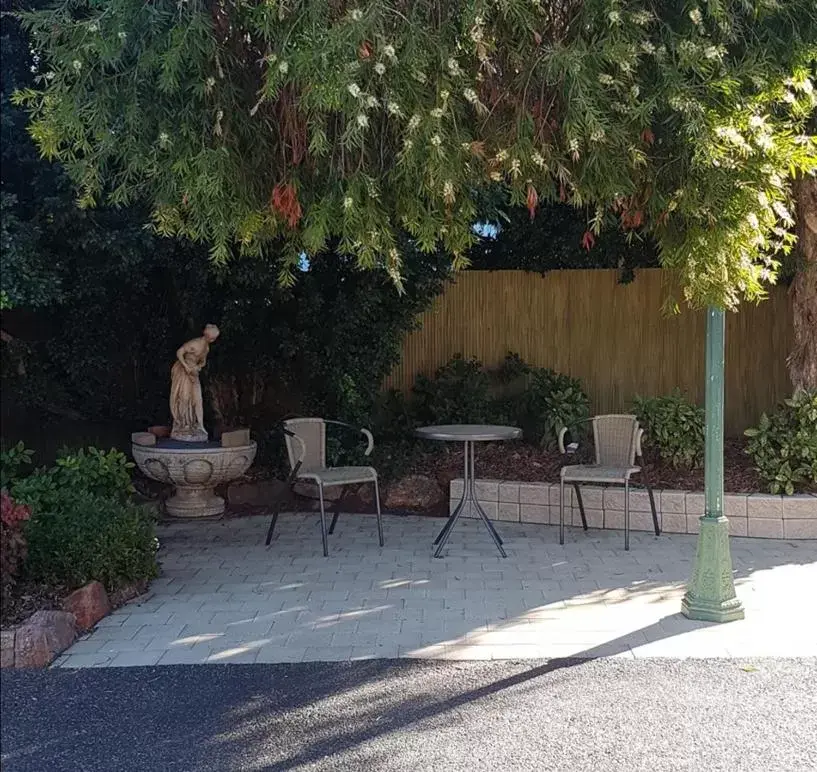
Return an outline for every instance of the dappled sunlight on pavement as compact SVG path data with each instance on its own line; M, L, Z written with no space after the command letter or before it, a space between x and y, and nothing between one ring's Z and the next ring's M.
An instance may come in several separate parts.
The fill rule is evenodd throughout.
M321 556L316 517L309 515L282 516L277 534L269 550L262 545L267 519L258 517L203 523L174 523L160 528L162 574L145 597L116 611L60 658L58 667L226 663L337 661L398 657L455 660L580 658L817 656L817 622L803 607L803 588L817 586L817 542L731 539L736 589L746 609L746 620L720 625L691 621L680 615L681 600L692 568L696 536L632 533L632 550L624 552L619 531L569 529L566 545L559 547L556 527L530 524L501 524L508 558L499 558L479 522L463 521L441 560L431 558L431 544L441 521L420 517L386 517L386 547L373 545L374 518L364 515L342 515L332 539L329 559Z

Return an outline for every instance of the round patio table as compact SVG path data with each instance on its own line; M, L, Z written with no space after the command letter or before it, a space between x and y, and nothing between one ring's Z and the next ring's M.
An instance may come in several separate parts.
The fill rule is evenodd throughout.
M474 443L481 442L502 441L521 438L522 430L516 427L491 425L440 425L419 428L415 432L416 436L422 439L464 443L464 476L462 497L459 503L434 541L436 548L433 556L439 558L446 543L456 523L468 504L476 510L494 541L503 558L507 557L502 544L502 540L485 512L479 504L475 491Z

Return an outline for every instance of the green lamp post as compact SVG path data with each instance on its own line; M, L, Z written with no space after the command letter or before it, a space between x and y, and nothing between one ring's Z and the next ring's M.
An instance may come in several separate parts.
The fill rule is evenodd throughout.
M707 311L706 342L705 441L705 514L701 519L693 574L682 602L682 613L692 619L719 622L735 621L744 617L743 607L735 592L729 543L728 522L723 510L724 482L723 466L724 462L724 369L725 347L725 312L721 309L710 307Z

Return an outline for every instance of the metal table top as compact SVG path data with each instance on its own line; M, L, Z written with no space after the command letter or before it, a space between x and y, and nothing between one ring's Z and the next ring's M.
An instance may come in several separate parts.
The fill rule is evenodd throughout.
M498 441L516 439L522 437L522 430L516 427L493 425L465 425L445 425L421 427L415 430L415 435L423 439L446 441Z

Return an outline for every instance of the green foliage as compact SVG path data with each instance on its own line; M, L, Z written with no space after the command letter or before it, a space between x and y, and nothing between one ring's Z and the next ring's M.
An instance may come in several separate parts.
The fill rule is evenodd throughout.
M590 416L589 399L578 379L547 369L536 368L532 371L528 395L528 408L527 413L530 426L527 433L538 439L544 445L551 447L555 446L560 428L566 426L574 438L582 433L584 423Z
M379 267L398 283L406 255L398 242L401 228L426 253L441 247L459 263L473 242L481 195L498 188L512 205L564 202L586 212L588 241L607 224L654 236L664 265L675 270L689 302L734 306L741 297L757 298L776 269L775 253L790 246L789 178L817 166L813 144L802 138L803 125L816 104L810 79L817 22L814 0L726 0L694 6L638 0L621 5L610 0L441 3L436 0L364 3L353 7L324 0L292 3L239 0L213 8L205 3L86 2L43 7L22 15L38 54L36 88L21 88L15 99L31 112L31 132L44 156L64 162L86 207L102 200L125 205L146 196L158 231L208 243L217 264L227 263L233 252L274 255L282 284L292 285L301 253L318 256L337 238L339 251L365 268Z
M10 489L14 482L24 476L24 468L31 465L33 452L25 447L24 442L20 442L7 450L0 451L0 489L6 490Z
M757 427L746 430L745 435L750 438L746 451L750 455L761 478L773 494L783 493L789 495L799 490L815 489L817 485L817 391L802 390L790 399L785 400L771 416L763 414Z
M124 502L133 490L130 471L133 467L124 454L114 449L107 452L91 447L86 450L82 449L74 453L64 453L58 458L55 466L49 469L42 468L12 484L11 491L15 499L29 506L35 514L57 511L64 501L90 495Z
M463 423L483 423L489 420L491 409L491 399L489 391L489 378L483 368L482 363L475 359L467 359L458 355L437 370L432 379L421 374L416 379L412 391L413 410L418 422L438 424Z
M516 354L510 352L497 369L485 370L479 361L458 356L439 369L433 378L418 376L408 409L415 423L481 423L508 424L521 427L525 440L549 446L555 445L559 427L567 426L575 431L589 416L589 400L578 379L547 369L531 367Z
M59 491L50 501L52 507L35 513L27 524L28 554L25 564L26 576L35 581L72 589L93 580L101 581L110 592L128 583L157 576L156 542L152 515L146 510L126 501L95 494Z
M639 397L634 398L634 408L640 424L645 431L645 444L654 446L658 451L661 458L670 462L674 468L694 468L703 464L705 417L704 410L687 399L677 388L670 396L649 398Z

